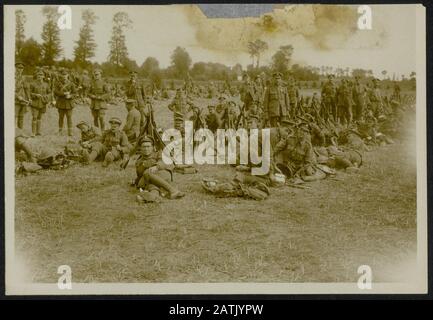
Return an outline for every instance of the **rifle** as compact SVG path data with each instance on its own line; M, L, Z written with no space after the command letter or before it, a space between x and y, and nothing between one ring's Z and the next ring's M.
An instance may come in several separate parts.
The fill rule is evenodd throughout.
M130 152L128 159L121 164L121 169L125 169L129 163L130 159L136 152L139 146L142 139L146 136L150 136L154 142L154 146L158 147L158 149L163 149L166 145L156 128L156 123L154 119L154 112L152 104L149 104L150 112L148 119L145 126L141 130L139 137L137 137L135 145Z

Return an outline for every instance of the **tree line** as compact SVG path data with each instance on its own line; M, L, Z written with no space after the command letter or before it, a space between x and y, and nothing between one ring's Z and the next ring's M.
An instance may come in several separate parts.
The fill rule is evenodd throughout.
M118 12L113 15L111 35L109 42L110 51L105 62L101 63L91 62L98 44L95 40L93 27L97 23L98 17L91 9L82 10L81 15L82 24L80 28L78 39L74 43L73 59L61 58L63 51L60 36L60 30L57 24L59 14L56 6L43 6L42 11L44 19L41 35L42 44L32 38L26 39L25 34L26 15L22 9L15 10L16 24L15 43L16 57L26 65L28 73L38 66L57 66L78 69L84 69L101 68L106 76L115 77L125 77L130 70L136 70L140 76L158 82L162 79L184 79L188 75L197 80L222 80L226 81L239 79L244 71L242 65L227 66L221 63L205 62L193 62L188 52L183 47L176 47L171 54L171 64L166 68L161 68L157 57L147 57L139 67L136 61L129 58L126 42L125 31L133 27L133 22L126 12ZM339 77L356 76L366 78L375 76L371 70L340 68L325 66L317 67L292 64L293 46L289 44L281 47L273 54L270 65L260 66L260 60L264 52L270 49L268 44L260 38L249 42L246 49L252 60L246 71L253 77L262 73L269 74L275 71L281 72L284 77L291 76L300 81L315 81L328 74L332 73ZM384 70L382 74L384 79L388 71ZM414 78L416 73L412 72L409 77Z

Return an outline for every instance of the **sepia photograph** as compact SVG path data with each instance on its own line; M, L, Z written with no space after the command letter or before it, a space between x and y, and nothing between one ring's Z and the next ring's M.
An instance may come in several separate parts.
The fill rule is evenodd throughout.
M425 9L422 5L222 4L125 5L4 5L4 96L6 295L150 294L322 294L427 293L427 201L426 58Z

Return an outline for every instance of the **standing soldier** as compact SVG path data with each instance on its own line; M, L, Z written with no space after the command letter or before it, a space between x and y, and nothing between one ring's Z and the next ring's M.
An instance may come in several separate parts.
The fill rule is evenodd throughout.
M58 127L59 125L59 135L63 134L63 129L65 115L67 119L68 133L69 136L72 136L72 113L74 105L73 102L73 96L76 90L74 84L69 80L67 70L63 69L61 72L61 76L59 80L55 84L54 92L56 99L56 106L58 110L59 116Z
M102 132L105 128L105 124L104 120L105 112L107 108L106 102L109 98L110 94L110 90L106 82L102 79L101 74L101 70L95 69L93 74L94 78L90 85L89 92L89 96L91 99L91 110L94 121L94 125L100 128Z
M271 127L277 127L283 119L287 119L289 115L290 109L290 102L288 94L286 89L281 83L281 73L275 72L273 75L273 79L268 88L266 89L264 99L264 115L265 121L269 120Z
M24 68L24 64L18 60L15 64L15 119L17 127L23 130L24 116L27 111L27 107L30 103L28 88L24 80L22 73Z
M191 112L193 108L193 104L188 98L185 94L182 89L177 89L176 95L171 104L168 106L169 110L173 112L174 128L180 131L183 136L184 132L184 122L187 117L187 114Z
M352 91L349 86L347 79L343 79L340 86L339 87L337 93L337 107L338 105L337 113L338 111L337 119L344 120L346 124L350 124L352 121L353 114L352 113Z
M140 112L136 109L136 100L131 99L127 99L125 104L128 111L128 112L125 125L124 124L123 130L127 136L130 143L134 143L139 136L140 134L140 130L141 116Z
M362 122L365 106L365 102L366 98L365 95L366 91L364 86L360 83L359 78L357 75L355 78L355 82L353 86L352 94L354 103L354 119L357 121L361 120Z
M378 80L379 79L375 78L372 81L372 86L369 91L370 110L372 110L375 117L378 117L383 111L382 99L380 91L378 84Z
M92 82L91 78L89 75L87 70L84 70L81 76L81 82L80 80L81 86L81 97L83 100L87 98L89 93L89 90L91 86L91 82Z
M336 121L337 113L335 100L336 96L336 89L334 84L332 80L333 76L332 75L328 75L328 81L324 83L322 87L321 96L323 107L321 108L322 112L322 116L326 121L332 115Z
M288 86L287 89L290 102L290 106L291 114L292 118L300 114L298 109L299 91L298 87L296 86L294 78L290 78L288 82Z
M248 74L246 72L243 77L244 78L244 82L241 88L240 93L240 98L243 103L243 107L241 112L242 112L244 116L251 112L251 113L255 114L257 113L254 109L257 105L257 101L259 100L256 94L256 86L251 80Z
M41 70L36 73L36 81L30 85L30 96L32 100L31 106L32 116L32 136L37 135L41 135L41 122L43 114L46 112L46 107L49 102L50 98L50 91L49 84L44 81L44 72Z
M125 85L125 94L128 99L132 99L136 100L138 110L144 108L145 104L146 93L146 89L143 84L140 84L138 80L138 75L136 71L130 71L130 78Z

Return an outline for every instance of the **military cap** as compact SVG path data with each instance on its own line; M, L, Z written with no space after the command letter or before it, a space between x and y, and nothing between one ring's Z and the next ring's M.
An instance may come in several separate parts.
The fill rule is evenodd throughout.
M126 104L135 104L136 102L136 100L134 99L126 99L125 103L126 101Z
M153 144L154 142L152 138L146 135L147 136L144 136L141 140L140 145L141 145L145 143L149 143L149 142Z
M135 70L131 70L130 69L129 74L137 74L139 73Z
M40 70L37 70L35 74L38 75L42 75L43 77L44 73L43 70L39 69Z
M109 121L109 123L116 123L120 125L122 122L119 118L115 117L112 117Z
M273 75L273 77L280 78L282 77L282 74L279 72L275 72L271 75Z
M101 69L97 69L99 68L93 70L93 74L99 73L100 75L102 73Z
M76 126L78 128L79 128L84 125L88 127L89 127L91 126L87 123L89 122L84 121L80 121Z
M15 67L22 69L24 68L24 63L20 60L16 60L15 63Z

